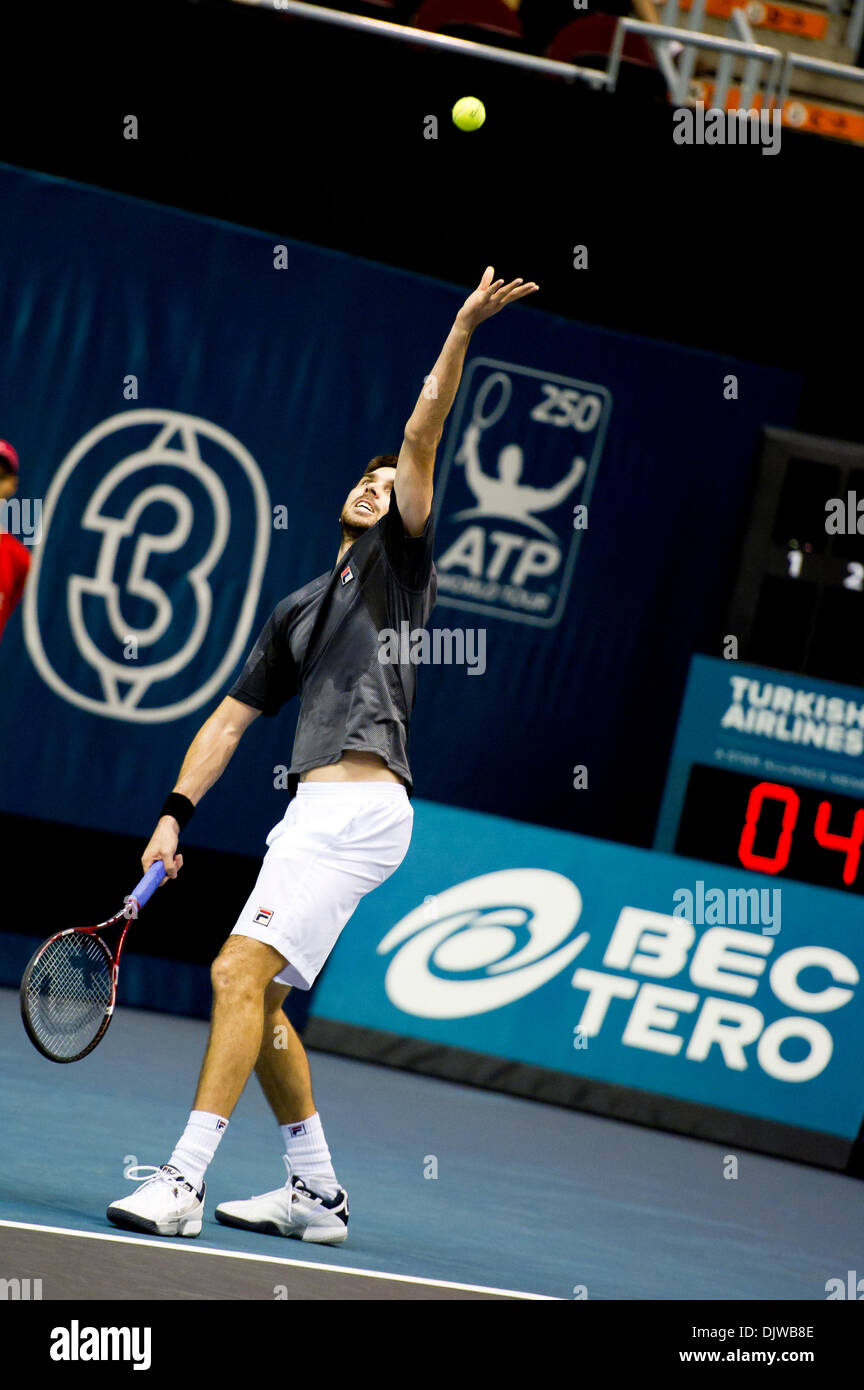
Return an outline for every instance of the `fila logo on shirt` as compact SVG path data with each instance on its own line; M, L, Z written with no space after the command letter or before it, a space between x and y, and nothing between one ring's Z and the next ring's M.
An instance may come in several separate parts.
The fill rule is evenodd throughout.
M254 924L268 925L274 913L272 910L259 907L253 919Z
M354 576L349 563L343 570L340 575L341 583L343 586L353 579Z

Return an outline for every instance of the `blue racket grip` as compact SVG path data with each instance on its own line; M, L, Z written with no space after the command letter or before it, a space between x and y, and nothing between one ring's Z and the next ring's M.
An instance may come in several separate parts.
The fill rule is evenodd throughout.
M125 901L134 900L139 909L144 906L165 878L165 867L162 861L158 860L150 867Z

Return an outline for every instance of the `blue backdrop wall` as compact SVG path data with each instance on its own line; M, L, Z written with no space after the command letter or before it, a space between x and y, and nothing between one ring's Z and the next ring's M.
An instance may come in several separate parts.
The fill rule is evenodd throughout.
M41 504L41 534L24 605L9 624L0 652L7 736L0 747L0 810L146 836L192 735L228 688L263 621L281 597L335 563L340 506L371 455L398 450L403 428L457 310L484 267L467 264L462 288L38 175L0 167L0 311L7 334L0 365L0 435L17 445L22 464L20 497ZM471 629L483 662L424 669L412 734L412 765L420 797L604 836L649 843L689 658L715 631L761 423L793 424L800 380L771 369L593 329L542 312L542 294L482 325L472 340L461 390L439 450L436 516L441 598L432 627ZM212 848L255 853L285 805L279 769L289 764L296 709L290 705L276 721L257 721L216 792L205 800L186 838ZM575 765L588 766L588 790L573 790ZM527 265L500 267L502 274L533 274Z

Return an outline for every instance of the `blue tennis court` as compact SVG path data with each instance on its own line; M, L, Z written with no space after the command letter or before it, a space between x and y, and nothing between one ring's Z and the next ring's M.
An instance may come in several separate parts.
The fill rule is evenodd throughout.
M856 1179L743 1152L737 1181L725 1180L723 1148L630 1125L324 1054L311 1054L313 1083L338 1175L351 1196L349 1239L336 1250L221 1227L211 1215L217 1202L277 1187L283 1179L278 1134L254 1078L245 1092L210 1172L204 1230L187 1246L308 1263L313 1284L321 1265L568 1300L583 1285L590 1300L825 1300L825 1280L859 1266L864 1242L864 1212ZM62 1068L39 1057L24 1034L14 990L0 993L3 1127L0 1142L0 1221L107 1236L117 1254L105 1257L103 1296L121 1265L132 1291L136 1275L122 1247L135 1242L109 1225L103 1209L133 1186L123 1178L124 1165L164 1162L194 1085L207 1027L201 1022L121 1007L104 1043L83 1062ZM69 1296L67 1244L59 1234L38 1248L43 1298ZM185 1297L231 1297L227 1271L186 1273L192 1259L171 1250L184 1269ZM9 1266L10 1227L0 1224L0 1277L27 1277L20 1258L39 1233L14 1230L15 1267ZM273 1298L273 1287L284 1282L276 1266L268 1266L253 1297ZM162 1277L148 1296L183 1297L173 1282ZM358 1275L345 1273L332 1297L345 1298ZM247 1289L245 1264L235 1277ZM207 1292L215 1277L221 1293Z

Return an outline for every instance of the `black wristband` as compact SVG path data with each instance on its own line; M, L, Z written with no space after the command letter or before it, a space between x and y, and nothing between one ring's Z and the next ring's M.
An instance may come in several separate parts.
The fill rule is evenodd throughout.
M160 813L160 817L168 815L174 817L177 821L181 832L195 812L195 805L184 795L173 792L167 797Z

